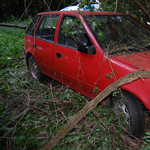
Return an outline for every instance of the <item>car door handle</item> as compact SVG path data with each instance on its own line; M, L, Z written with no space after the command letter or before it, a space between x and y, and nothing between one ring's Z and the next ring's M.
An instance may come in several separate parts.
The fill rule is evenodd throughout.
M61 58L61 53L56 53L56 57L59 58Z
M36 48L36 44L33 44L33 48Z

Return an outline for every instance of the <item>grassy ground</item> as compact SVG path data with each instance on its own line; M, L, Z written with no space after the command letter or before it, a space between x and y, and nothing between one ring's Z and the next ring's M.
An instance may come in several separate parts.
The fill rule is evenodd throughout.
M43 82L38 82L34 81L30 78L23 54L24 44L24 37L25 31L20 29L10 28L0 28L0 144L1 150L14 150L39 149L43 147L68 121L71 118L90 100L86 97L57 82L52 79L48 78ZM138 140L128 139L123 133L123 129L121 123L123 118L120 116L116 116L110 108L106 108L100 105L98 105L93 111L89 113L78 123L76 127L67 134L53 149L73 149L71 150L81 149L85 150L90 149L139 149L149 148L149 141L150 137L148 131L144 140Z

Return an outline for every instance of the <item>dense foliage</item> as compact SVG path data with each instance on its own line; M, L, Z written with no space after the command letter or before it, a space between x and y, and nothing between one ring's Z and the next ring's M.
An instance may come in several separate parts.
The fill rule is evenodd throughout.
M13 16L18 18L21 17L25 10L25 8L29 8L27 9L27 13L23 16L26 17L29 15L33 17L36 13L46 11L52 10L51 11L57 10L61 10L60 9L69 5L73 2L75 1L73 0L33 0L35 1L31 0L1 0L0 3L0 21L8 20ZM48 8L49 6L49 10Z
M118 0L117 1L115 0L102 0L102 5L100 6L104 9L102 10L116 12L122 13L129 14L135 17L140 21L145 24L148 28L150 28L148 24L147 23L150 19L150 1L148 0L120 0L122 1Z
M8 21L10 18L15 17L19 18L24 14L23 17L28 17L28 15L32 16L33 17L36 13L46 11L52 11L59 10L63 8L68 6L76 0L73 0L28 0L1 0L0 3L0 21ZM101 3L101 9L99 10L118 12L122 13L126 13L135 16L138 20L142 21L148 28L147 22L150 20L150 1L146 0L103 0L99 0ZM89 5L90 4L90 0L81 0L82 3L81 8L85 4ZM25 14L24 12L26 8L26 12ZM96 0L91 0L94 1Z

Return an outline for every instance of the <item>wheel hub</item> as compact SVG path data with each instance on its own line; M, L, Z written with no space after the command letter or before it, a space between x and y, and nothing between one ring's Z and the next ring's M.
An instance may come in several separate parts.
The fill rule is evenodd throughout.
M38 68L36 64L34 64L36 63L32 61L31 64L31 73L34 78L37 78L38 76Z
M116 102L114 106L114 109L117 114L122 113L123 114L125 118L124 119L124 124L130 125L130 116L128 110L126 106L123 102Z

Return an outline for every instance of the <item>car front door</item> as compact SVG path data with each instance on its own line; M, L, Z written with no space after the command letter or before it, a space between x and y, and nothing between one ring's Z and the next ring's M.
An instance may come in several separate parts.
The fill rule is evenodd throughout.
M87 33L80 20L80 19L73 16L64 15L61 22L59 32L58 39L58 43L55 45L53 61L54 63L55 78L61 82L82 93L87 96L91 97L92 98L96 95L93 93L94 87L98 86L97 81L99 76L99 72L101 56L99 52L100 51L96 51L96 54L91 55L86 53L80 52L77 49L77 45L80 41L81 42L85 43L90 46L93 46L93 44L90 38L91 38Z

